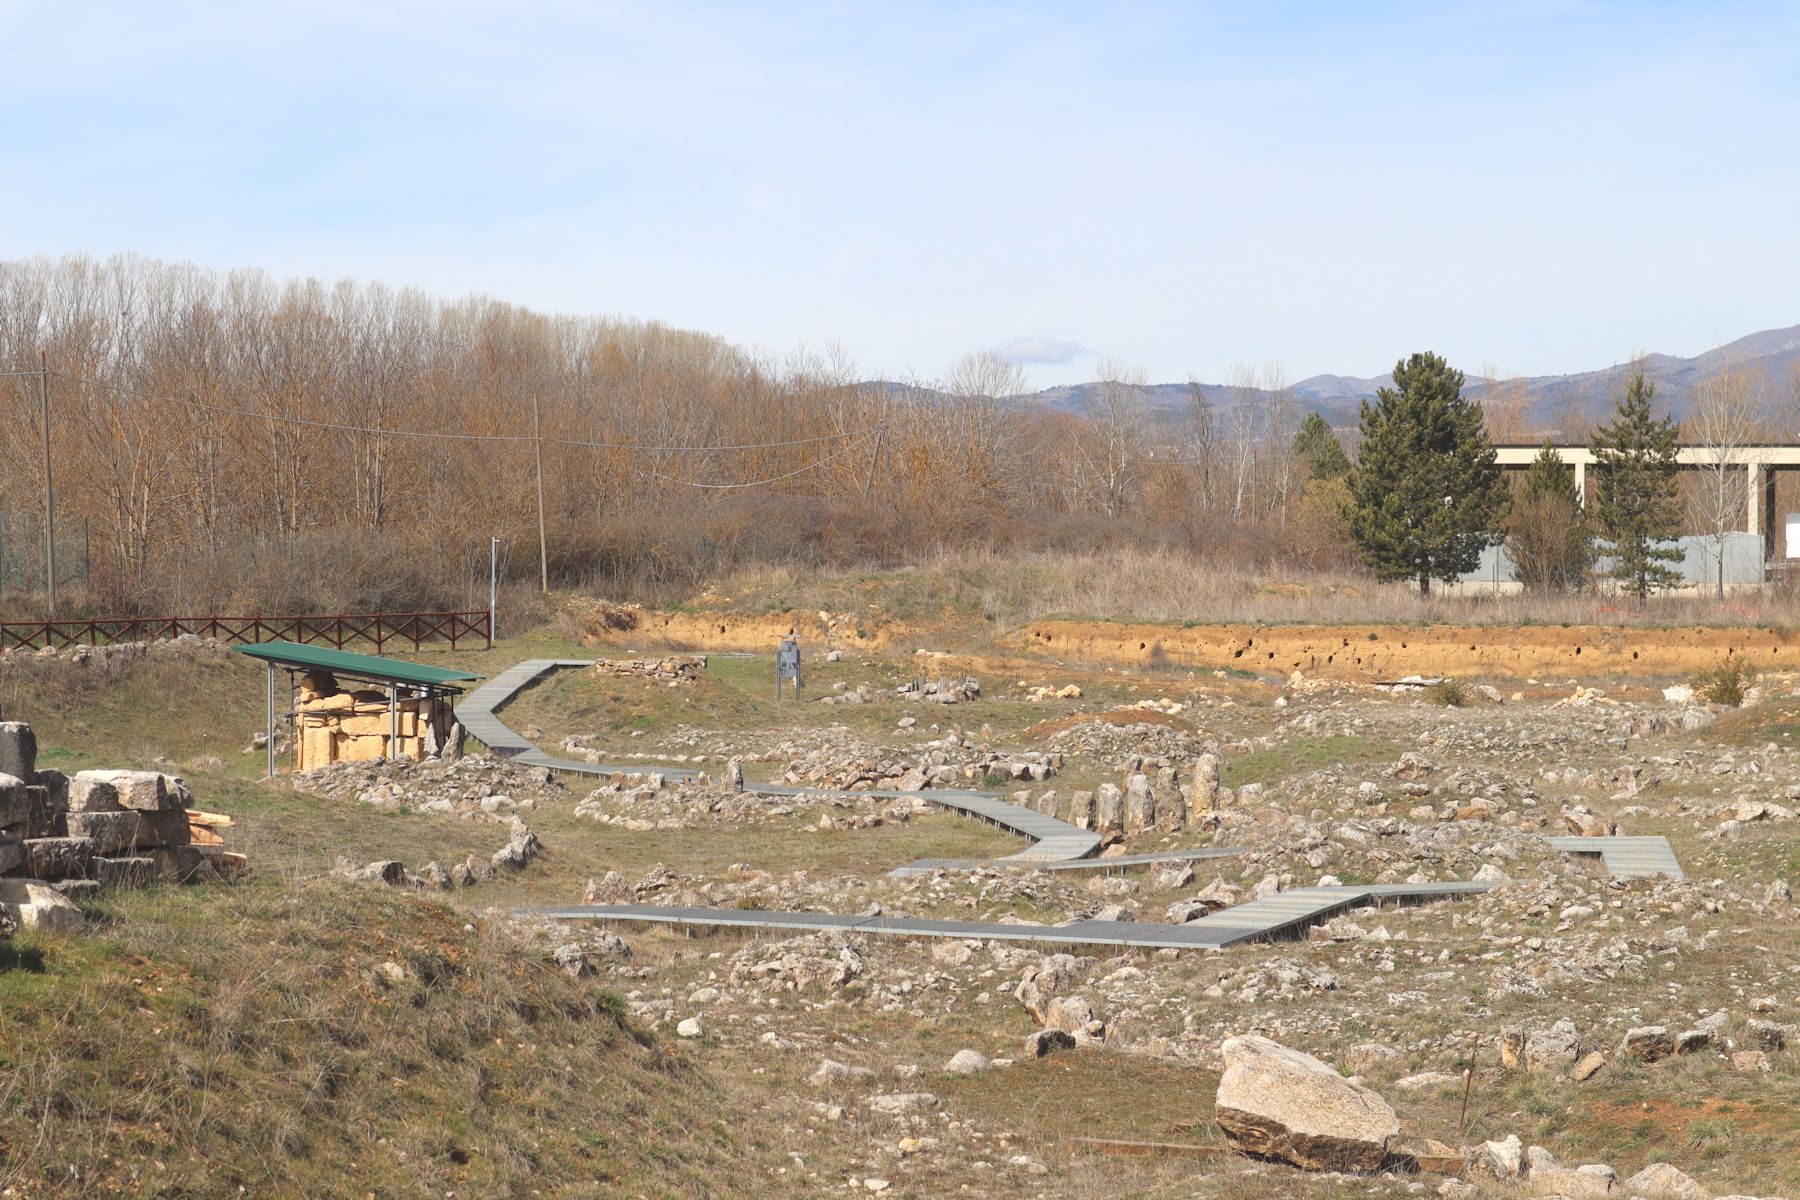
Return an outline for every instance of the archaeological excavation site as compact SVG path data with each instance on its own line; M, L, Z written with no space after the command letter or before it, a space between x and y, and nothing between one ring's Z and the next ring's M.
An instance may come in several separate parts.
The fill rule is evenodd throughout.
M127 1145L153 1147L164 1195L227 1171L247 1192L366 1170L373 1194L508 1194L525 1158L544 1194L1100 1196L1780 1197L1800 1194L1800 929L1791 889L1800 870L1800 678L1765 654L1727 695L1674 657L1701 654L1691 632L1633 629L1601 659L1550 661L1506 628L1379 629L1396 655L1498 644L1512 649L1459 661L1322 662L1315 648L1343 636L1188 628L1095 630L1079 642L1056 626L996 638L952 621L886 630L878 646L838 614L660 616L575 617L475 649L421 644L402 655L201 638L6 654L0 744L0 1027L17 1100L0 1104L0 1176L25 1195L128 1189ZM42 1005L83 981L134 996L99 1039ZM116 1146L65 1182L21 1139L28 1122L57 1145ZM1285 647L1272 667L1235 654L1250 639ZM126 1071L153 1038L160 1057Z

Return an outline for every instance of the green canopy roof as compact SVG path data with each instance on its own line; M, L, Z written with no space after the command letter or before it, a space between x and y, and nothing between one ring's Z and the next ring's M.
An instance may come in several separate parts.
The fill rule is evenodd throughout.
M315 669L373 680L435 687L484 678L477 674L382 657L351 653L331 648L284 641L273 641L264 643L234 646L237 652L275 664L307 669Z

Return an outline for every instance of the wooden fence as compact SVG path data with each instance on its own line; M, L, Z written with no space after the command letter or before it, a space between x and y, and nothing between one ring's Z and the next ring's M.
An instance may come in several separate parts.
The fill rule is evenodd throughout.
M190 634L242 643L256 643L279 640L328 645L341 650L355 643L371 644L378 655L394 642L416 649L427 641L442 641L457 649L464 640L492 648L487 610L470 611L286 616L245 616L159 617L42 621L0 622L0 649L34 649L147 641Z

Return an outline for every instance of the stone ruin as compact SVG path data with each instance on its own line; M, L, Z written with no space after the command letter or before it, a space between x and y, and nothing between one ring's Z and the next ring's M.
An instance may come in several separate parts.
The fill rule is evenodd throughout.
M695 681L708 664L705 656L675 655L659 658L644 658L600 659L594 663L593 670L597 676L618 676L644 678L671 683Z
M0 915L0 927L81 929L86 919L69 898L92 895L104 888L217 879L247 870L244 857L225 850L219 829L230 826L230 818L194 810L192 794L180 778L152 771L88 770L70 776L59 770L36 768L37 744L31 725L21 722L0 722Z
M330 672L315 669L299 676L296 709L295 770L305 772L340 762L363 762L401 758L419 762L440 753L449 739L453 717L449 701L439 696L399 697L390 721L389 696L379 689L345 690ZM398 740L392 739L392 725L398 725Z

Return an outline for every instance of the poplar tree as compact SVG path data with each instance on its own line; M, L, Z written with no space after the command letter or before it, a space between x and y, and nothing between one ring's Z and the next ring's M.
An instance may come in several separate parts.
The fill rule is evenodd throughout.
M1450 582L1478 566L1483 549L1495 540L1507 494L1478 405L1462 397L1463 374L1434 353L1418 353L1395 365L1393 388L1380 388L1375 403L1362 402L1360 423L1362 439L1358 462L1349 477L1351 534L1363 561L1383 579L1416 578L1422 595L1429 595L1432 580Z
M1562 591L1581 587L1594 558L1587 521L1571 471L1547 439L1539 455L1532 461L1512 505L1507 522L1506 547L1520 582L1531 591Z
M1677 426L1670 417L1653 418L1649 407L1656 386L1638 367L1615 405L1613 421L1594 430L1590 447L1595 460L1596 484L1591 516L1613 559L1609 573L1644 606L1651 591L1680 582L1680 573L1668 565L1682 561L1683 551L1671 544L1680 532L1677 480Z

